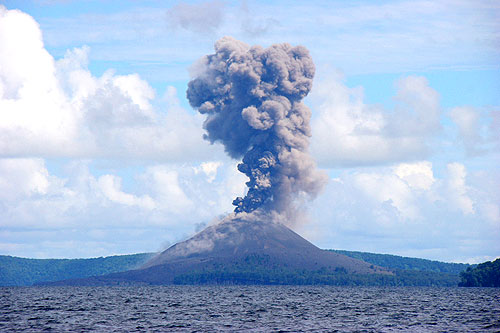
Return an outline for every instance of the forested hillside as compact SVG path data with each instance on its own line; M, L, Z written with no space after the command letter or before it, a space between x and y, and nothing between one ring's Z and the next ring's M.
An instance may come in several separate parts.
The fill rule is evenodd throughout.
M141 253L143 254L123 255L86 259L30 259L8 256L0 256L0 286L28 286L39 282L54 281L66 279L87 277L123 271L136 268L149 259L153 255L150 253Z
M432 272L447 273L457 275L471 266L470 264L454 263L448 263L423 259L398 256L386 254L378 254L365 252L338 250L332 250L332 251L365 261L373 264L391 269L406 270L412 270Z
M346 285L401 285L456 286L460 280L459 274L471 266L466 264L447 263L422 259L402 257L393 255L337 250L331 250L341 254L360 259L372 264L388 268L395 272L395 276L354 276L342 271L327 274L323 271L312 272L290 271L285 271L273 268L263 262L251 262L246 265L229 270L223 268L210 272L194 272L178 277L175 282L181 284L196 284L213 283L220 280L238 282L241 275L246 278L239 283L270 283L274 281L278 284L323 284ZM143 254L126 255L86 259L29 259L7 256L0 256L0 286L27 286L43 282L82 278L129 270L136 268L152 257L153 253L141 253ZM466 276L475 273L469 269ZM248 280L249 275L254 278Z
M470 287L500 287L500 258L492 262L490 261L483 263L479 264L472 268L470 267L465 271L460 274L461 282L460 280L459 286Z

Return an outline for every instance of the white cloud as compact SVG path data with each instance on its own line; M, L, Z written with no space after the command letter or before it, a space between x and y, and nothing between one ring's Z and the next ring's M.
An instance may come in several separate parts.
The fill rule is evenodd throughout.
M449 163L446 167L447 171L441 176L436 176L435 168L428 160L422 162L398 164L388 167L368 168L345 171L328 184L323 195L313 202L312 217L310 223L300 226L300 232L321 247L388 253L435 259L464 262L478 253L492 255L500 250L497 240L500 236L500 228L498 179L494 170L468 174L465 165L458 163Z
M480 126L479 122L480 118L478 112L471 107L456 107L451 110L449 114L453 121L457 124L459 131L459 137L463 142L465 146L467 153L473 155L478 153L478 146L482 141L480 134Z
M468 195L468 186L466 186L466 170L464 165L460 163L451 163L447 165L447 171L448 175L446 184L448 191L448 195L447 197L454 207L454 208L459 210L466 214L473 214L475 210L473 202Z
M42 38L37 22L30 16L18 10L8 10L2 6L0 8L0 39L2 43L2 47L0 50L0 59L2 66L0 67L3 86L3 97L7 99L15 99L20 97L28 91L43 83L47 93L55 89L56 82L53 80L44 83L44 79L53 74L54 68L53 60L49 53L44 49Z
M388 122L389 133L401 137L422 137L424 140L428 135L436 133L440 128L440 115L439 94L434 89L430 87L427 78L420 76L409 76L396 81L397 91L395 98L397 103L394 112L394 116Z
M189 160L205 157L217 150L202 139L202 120L200 115L191 115L179 105L175 88L167 87L168 105L167 114L155 111L151 105L154 93L151 87L137 75L118 76L109 71L99 78L92 78L87 72L80 69L81 65L77 64L76 68L65 73L70 79L67 83L74 93L72 101L73 105L80 106L78 111L81 115L80 138L80 151L84 151L90 156L106 156L118 158L130 158L174 161L179 160ZM68 53L63 62L74 56L79 57L81 52ZM88 80L79 80L83 75ZM71 59L69 63L77 63ZM77 79L73 77L74 72Z
M500 208L498 203L487 202L479 205L479 208L483 218L494 226L500 229Z
M432 168L432 163L428 161L420 161L422 162L410 163L402 163L397 165L393 168L394 174L404 181L412 188L422 190L429 190L435 181Z
M132 103L136 104L139 108L145 112L152 112L152 107L150 102L155 96L154 90L150 87L148 83L140 78L138 74L132 74L124 76L118 76L113 79L113 84L117 87L126 95L131 98ZM152 113L149 117L153 117Z
M354 173L351 179L355 188L365 195L362 200L375 200L380 206L379 213L384 204L390 205L397 209L399 221L422 219L422 209L418 203L420 196L424 193L428 202L432 202L438 199L432 188L436 181L434 177L431 163L427 161L413 163L404 163L396 165L384 172L368 172ZM387 225L386 215L385 213L378 216L379 220ZM393 219L392 223L397 222Z
M41 256L57 256L68 241L78 244L99 242L101 252L96 255L128 252L125 239L139 251L152 248L145 240L154 239L156 246L165 240L177 241L182 233L189 234L198 225L211 221L215 216L232 210L231 200L245 192L245 176L236 171L234 162L226 161L217 167L217 176L212 181L199 163L176 166L159 164L136 170L126 178L136 181L122 185L122 177L107 170L97 178L90 173L93 163L85 161L73 161L62 167L64 178L51 175L42 159L0 159L0 230L0 246L5 253L21 255L29 252ZM494 174L485 173L468 175L463 164L453 163L448 165L449 172L442 177L437 177L430 162L422 161L372 169L345 171L329 184L325 192L315 200L310 222L302 226L301 234L322 247L383 252L460 261L472 257L476 253L490 253L495 249L492 239L500 236L498 193ZM15 227L68 233L67 239L47 233L44 244L20 246L27 240L17 237L17 231L8 231ZM129 236L115 240L112 235L117 228L128 229ZM84 252L70 251L63 256L77 255ZM83 237L96 228L102 231ZM138 231L148 233L139 236Z
M177 228L191 226L211 220L216 216L233 210L231 203L235 196L244 194L246 178L236 170L234 163L227 160L201 164L188 164L180 166L159 164L141 168L128 176L126 186L122 185L123 178L113 173L114 167L96 178L90 171L92 162L74 160L61 167L63 176L56 176L50 173L43 159L0 159L0 226L5 227L68 228L82 228L97 227L108 228L133 226L143 228L165 226ZM217 169L217 178L213 175Z
M439 116L440 112L439 97L436 91L429 87L426 79L422 77L407 77L398 81L398 91L395 98L397 102L395 109L391 111L384 110L380 107L367 105L363 101L363 92L361 88L348 88L341 82L341 78L333 76L329 80L317 83L312 97L320 113L313 121L312 152L318 161L320 165L329 167L383 164L416 159L427 155L430 149L428 143L440 129Z
M221 148L207 144L202 138L202 116L190 114L180 106L174 88L170 88L167 113L155 110L151 104L155 95L154 90L136 74L116 75L111 71L107 71L100 77L94 77L87 68L89 47L84 47L67 51L65 57L56 62L44 47L38 24L28 15L16 10L10 10L0 7L0 108L0 156L31 157L98 157L159 160L164 161L189 161L214 155Z
M419 212L414 203L415 197L411 186L396 174L392 173L383 174L375 173L358 173L353 175L353 179L352 179L354 187L362 193L364 200L374 201L380 204L386 203L396 208L400 216L399 220L415 219L419 216Z
M448 115L456 125L458 129L457 137L458 141L462 142L465 148L467 155L474 157L492 152L499 151L500 145L500 137L498 129L500 122L499 112L494 109L488 112L484 112L480 108L469 106L462 106L452 108Z
M202 172L207 176L207 181L210 183L214 181L217 175L217 169L223 164L220 162L216 162L212 161L210 162L205 162L201 163L199 167L195 167L194 170L195 174L199 174L197 173Z
M159 208L169 211L173 211L178 214L182 214L187 211L193 209L193 203L185 193L180 184L178 172L174 168L159 165L157 166L148 167L145 173L140 176L142 181L149 187Z
M70 188L66 186L65 180L50 174L47 169L43 159L0 159L0 208L0 227L14 227L36 226L51 227L65 225L65 213L77 203L78 206L76 193Z
M138 206L142 208L149 209L154 209L156 205L149 195L145 195L140 197L121 191L121 178L111 175L105 175L98 178L98 185L100 189L103 193L107 199L117 203L132 206Z
M447 170L445 179L435 179L431 163L427 161L412 163L402 163L389 168L384 168L380 171L374 172L355 172L345 178L341 178L341 182L351 186L362 195L360 200L380 204L388 204L397 209L399 221L418 220L425 218L425 213L433 209L429 207L437 204L444 205L449 209L459 211L465 216L476 214L475 208L476 202L472 198L470 193L472 189L467 183L467 173L464 165L456 162L447 164ZM484 207L486 212L493 214L493 207ZM479 199L476 193L477 201L485 203L488 201ZM478 187L474 190L481 192Z
M9 202L17 199L21 197L31 197L35 195L46 195L53 179L50 179L48 172L45 168L44 161L40 159L0 159L0 197L2 201Z
M65 144L68 140L73 141L76 134L76 119L68 112L69 106L65 97L60 90L58 82L55 76L55 64L53 59L44 48L38 24L28 15L16 10L7 10L0 5L0 111L0 154L16 156L19 150L23 150L28 154L43 148L48 155L67 149Z

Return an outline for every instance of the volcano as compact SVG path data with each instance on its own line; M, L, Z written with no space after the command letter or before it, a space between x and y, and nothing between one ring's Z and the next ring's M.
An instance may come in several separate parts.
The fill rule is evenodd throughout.
M363 274L374 273L378 270L370 268L368 264L336 253L320 249L284 225L279 223L256 221L249 222L241 219L236 219L222 222L207 228L186 241L175 244L146 263L142 268L147 268L160 265L180 263L192 265L205 265L211 262L221 262L236 263L248 257L265 257L267 263L273 265L282 265L289 268L314 270L324 268L332 269L343 268L350 273Z
M292 284L329 283L341 276L344 280L349 276L359 276L376 275L385 276L393 274L380 267L330 251L320 249L281 223L258 221L248 221L241 219L230 219L208 227L187 240L174 245L154 257L138 269L96 277L47 283L51 285L117 285L140 284L162 285L177 284ZM323 277L318 281L318 276Z

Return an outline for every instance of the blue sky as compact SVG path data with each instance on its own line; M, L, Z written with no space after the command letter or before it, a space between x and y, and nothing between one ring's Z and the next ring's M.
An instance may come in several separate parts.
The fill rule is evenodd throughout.
M476 263L500 256L500 34L500 5L495 1L309 1L174 1L79 1L35 0L31 1L0 1L0 254L39 258L86 257L156 251L184 238L232 210L232 198L245 193L245 177L236 170L236 162L227 157L220 146L203 141L202 117L189 107L185 93L193 66L200 57L213 52L213 43L227 34L249 44L270 45L283 42L308 47L316 66L315 86L305 101L313 113L310 151L320 167L328 173L330 180L322 194L308 205L304 221L292 228L319 247L387 253L449 261Z

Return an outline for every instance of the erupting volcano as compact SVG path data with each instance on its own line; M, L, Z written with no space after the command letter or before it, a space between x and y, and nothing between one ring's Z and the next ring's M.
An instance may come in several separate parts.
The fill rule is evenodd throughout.
M174 245L156 256L138 270L87 279L67 281L61 284L111 284L134 283L164 284L183 283L308 283L335 282L335 274L392 274L383 269L330 251L321 250L285 226L296 223L305 200L312 199L319 193L326 181L326 175L319 171L308 152L311 112L301 101L311 90L315 69L313 62L306 48L287 44L275 44L266 49L259 46L251 47L230 37L224 37L215 43L215 53L202 58L193 67L193 79L188 83L187 97L191 105L207 117L204 123L205 138L212 143L223 143L226 152L233 158L242 159L237 169L248 177L246 196L233 199L234 212L216 224L209 227L187 240Z

